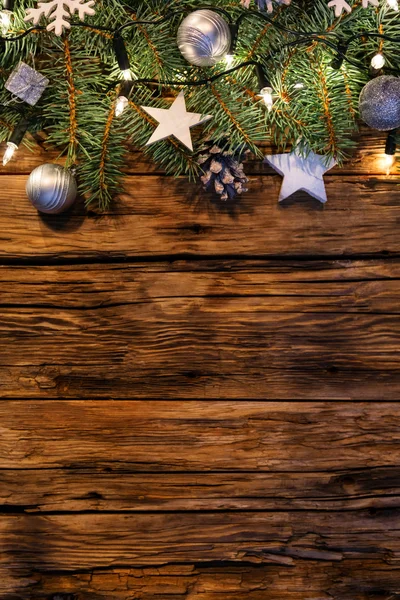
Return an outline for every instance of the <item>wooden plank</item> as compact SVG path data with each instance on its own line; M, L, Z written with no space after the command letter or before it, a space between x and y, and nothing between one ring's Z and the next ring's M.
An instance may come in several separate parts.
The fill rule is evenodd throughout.
M192 309L196 299L205 300L200 309L204 313L224 313L238 312L249 313L272 312L371 313L400 314L400 259L389 259L384 262L377 260L342 261L212 260L121 264L62 265L52 266L0 266L1 307L57 310L97 310L111 307L130 306L139 310L141 305L161 306L166 314L179 313L190 305Z
M0 469L93 468L114 472L176 472L199 471L314 472L353 469L398 466L400 459L400 415L397 403L314 403L207 401L180 402L176 401L47 401L1 401L0 406Z
M13 569L22 565L26 568L36 568L42 571L87 569L118 566L136 566L215 561L251 561L261 563L292 565L295 559L338 561L348 558L360 559L366 557L380 561L386 554L394 564L400 564L399 508L373 511L301 512L178 513L115 514L41 515L4 515L0 522L0 568Z
M81 572L66 574L44 573L39 570L15 577L13 589L21 592L17 598L28 598L32 600L133 600L226 600L274 600L278 598L296 600L311 598L343 600L363 600L395 598L398 592L400 573L399 566L384 558L377 561L364 556L362 560L344 559L339 562L298 560L294 566L237 564L205 565L201 564L173 565L161 565L156 567L99 569L92 572Z
M330 511L398 507L400 499L400 470L398 466L386 467L379 467L302 473L292 472L243 472L158 473L132 472L116 473L93 469L20 469L0 470L0 511L51 512L109 511L118 512L153 511L302 510ZM315 457L310 457L310 468L314 466Z
M400 304L399 261L391 260L384 265L374 262L263 262L238 265L234 262L208 261L191 273L191 263L172 265L86 265L24 268L4 267L0 269L1 301L0 326L4 342L0 350L0 396L11 398L201 398L304 399L398 399L400 394L400 357L398 353L400 334L399 308Z
M40 217L25 197L26 176L3 176L0 197L0 256L2 260L36 259L49 260L86 259L187 254L202 255L279 256L336 256L360 254L379 255L400 252L400 237L395 234L400 216L400 188L397 177L374 177L330 176L326 182L329 201L325 206L301 193L279 206L277 201L281 179L279 175L251 177L250 190L235 206L211 203L209 197L200 191L198 197L184 179L175 179L158 176L149 177L133 176L127 178L127 191L109 215L101 217L95 214L88 217L82 206L77 204L69 215Z
M386 174L386 166L384 160L384 151L387 134L362 126L359 134L355 137L358 145L351 151L351 155L342 167L335 167L330 174L377 175ZM0 168L0 175L23 174L28 174L36 167L46 162L55 162L63 165L64 161L57 151L47 150L42 146L36 146L33 152L23 147L19 149L15 159L5 167ZM125 174L163 174L164 170L155 164L151 159L135 148L131 148L126 158L124 168ZM245 161L245 170L249 175L262 174L272 174L273 170L259 159L249 154ZM277 149L273 145L266 143L259 146L264 155L276 153ZM0 146L0 154L3 154L4 144Z

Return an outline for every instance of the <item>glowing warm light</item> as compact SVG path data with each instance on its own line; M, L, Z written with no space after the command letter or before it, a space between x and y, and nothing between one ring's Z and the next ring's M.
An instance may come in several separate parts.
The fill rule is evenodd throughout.
M273 91L271 87L264 87L260 92L260 96L262 97L264 102L266 106L269 111L272 109L273 103L273 98L272 93Z
M380 53L378 53L372 58L371 63L371 67L377 70L381 69L385 64L386 61L385 60L384 56Z
M231 54L227 54L225 57L225 61L226 65L228 68L232 67L233 62L234 60L234 56Z
M397 11L399 10L399 5L397 1L398 0L387 0L387 3L390 9Z
M11 12L9 11L4 10L0 12L0 30L3 35L7 33L9 29L11 21Z
M304 85L302 82L299 82L294 85L294 89L304 89L305 86Z
M7 164L12 158L14 154L18 147L17 145L12 142L8 142L7 145L3 158L3 166L7 165Z
M391 167L394 165L395 160L395 156L393 155L384 154L384 166L386 169L386 174L388 175L390 172Z
M126 81L132 80L132 75L130 69L128 69L123 71L122 72L123 76Z
M120 96L117 100L115 109L115 113L116 117L119 117L123 113L129 102L128 100L129 99L124 96Z

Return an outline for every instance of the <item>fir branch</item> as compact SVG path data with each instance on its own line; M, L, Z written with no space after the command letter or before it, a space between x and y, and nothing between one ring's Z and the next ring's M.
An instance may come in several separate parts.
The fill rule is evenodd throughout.
M357 115L357 113L354 107L354 100L352 91L350 87L349 80L349 76L346 70L342 70L343 81L344 81L345 92L348 99L348 105L350 114L353 119L355 119Z
M100 189L101 193L104 198L108 198L109 194L105 169L108 156L111 129L115 116L115 111L116 99L114 99L110 107L106 123L102 142L99 169L99 181Z
M9 123L2 119L0 119L0 126L5 128L6 129L10 130L8 131L13 131L14 127Z
M69 142L67 166L70 166L76 162L77 138L77 130L78 126L77 122L76 93L72 63L71 50L67 34L63 39L66 74L68 86L68 96L70 120L69 129Z
M153 55L157 65L161 68L163 67L163 62L161 58L160 54L146 29L143 25L138 25L138 29L142 34L146 41ZM139 20L135 13L131 13L131 18L135 21Z
M327 148L327 152L331 152L334 158L337 159L338 153L338 147L333 117L331 111L331 105L332 99L330 96L327 84L326 76L322 65L314 61L315 68L319 78L320 84L318 94L321 100L323 107L323 113L329 137L329 144Z
M233 113L229 108L222 98L221 94L217 91L215 84L211 84L210 88L214 96L220 105L224 112L228 117L232 124L242 137L246 145L253 146L252 140L250 138Z

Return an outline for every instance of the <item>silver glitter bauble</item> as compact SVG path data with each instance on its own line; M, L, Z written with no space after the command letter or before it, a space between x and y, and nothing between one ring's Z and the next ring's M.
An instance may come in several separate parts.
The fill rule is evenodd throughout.
M400 78L393 76L383 75L369 81L362 90L360 95L359 104L360 116L370 127L382 131L387 131L400 127Z
M42 213L55 214L65 211L73 204L77 194L77 185L73 174L68 170L59 165L53 164L44 164L33 170L28 179L26 186L26 192L29 199L35 208Z
M177 41L180 52L189 63L197 66L206 67L214 65L224 58L230 48L231 42L231 33L228 25L220 15L210 10L205 9L196 11L187 16L182 22L178 30Z

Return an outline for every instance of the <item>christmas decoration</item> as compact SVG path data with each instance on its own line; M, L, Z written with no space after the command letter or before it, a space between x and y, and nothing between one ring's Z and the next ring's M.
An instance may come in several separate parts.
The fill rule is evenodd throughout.
M48 79L39 73L24 62L20 62L16 68L12 72L5 84L5 88L15 96L33 106L36 104L42 95L49 83Z
M185 102L184 93L181 91L169 109L164 109L142 106L141 108L147 112L151 116L159 122L158 126L149 140L146 145L148 145L173 135L177 139L190 150L193 150L190 128L196 125L204 122L212 118L212 115L204 115L197 113L193 113L187 112Z
M376 78L367 83L361 92L359 103L360 116L369 126L377 130L386 131L400 127L400 77L382 75Z
M287 198L300 189L304 191L324 204L327 200L326 192L323 178L323 174L335 166L336 162L333 158L326 161L326 157L320 156L310 151L307 156L301 156L295 149L294 153L280 154L265 157L265 161L273 167L278 173L284 177L279 196L279 202Z
M215 192L224 201L234 199L236 195L241 194L247 191L245 185L248 181L243 169L243 165L239 162L241 158L241 152L237 157L233 153L223 149L227 144L227 140L222 140L216 144L210 141L205 144L198 158L198 162L201 166L204 173L201 178L205 190L210 190Z
M26 186L26 192L29 199L35 208L42 213L53 214L57 214L63 212L69 208L75 200L77 193L77 187L75 179L71 171L55 164L44 164L33 170L28 179Z
M379 4L378 0L362 0L362 5L365 9L369 7L369 5L375 7L379 6Z
M203 67L212 66L224 58L230 49L231 39L231 35L229 27L222 17L217 13L210 10L198 10L187 16L183 21L178 30L177 41L180 52L189 63L195 65Z
M255 0L258 8L260 9L258 10L266 10L270 13L274 12L273 11L274 6L272 0ZM291 0L274 0L275 3L279 5L284 5L288 6L291 4ZM241 0L241 5L246 8L250 8L250 1L252 0Z
M348 12L346 13L351 13L352 8L351 7L346 1L347 0L330 0L332 1L328 2L328 7L336 9L335 10L335 15L336 17L340 17L343 11Z
M331 0L328 4L329 7L335 9L335 16L340 17L343 11L350 13L352 12L352 7L344 0ZM379 0L362 0L362 7L365 9L369 8L369 4L374 7L379 7Z
M10 160L11 160L23 139L29 126L29 121L23 117L16 125L9 140L7 141L6 150L3 157L3 166L7 165Z
M93 7L96 0L48 0L46 1L38 1L38 8L27 8L25 21L32 21L37 25L42 17L47 17L50 21L47 27L47 31L53 31L56 35L60 36L64 30L70 28L70 18L77 12L82 21L86 15L95 15Z
M7 23L0 41L0 102L2 106L0 125L0 149L6 163L23 143L34 149L36 140L45 139L48 148L66 157L65 168L73 167L86 205L96 204L103 210L121 193L127 156L132 147L141 149L165 171L194 179L203 176L204 185L220 192L219 197L230 197L232 182L221 160L230 161L221 140L228 135L231 150L249 149L254 157L262 157L260 145L269 142L283 148L303 140L314 154L342 164L353 148L359 110L369 125L386 128L398 126L396 84L380 88L378 105L370 101L367 86L358 105L361 90L373 75L394 75L399 68L400 37L397 14L398 0L346 0L306 2L283 0L257 0L258 11L241 8L241 0L205 4L198 0L171 2L124 0L84 0L0 0ZM397 137L390 141L386 160L395 161ZM223 151L221 157L210 158L209 138ZM235 183L245 185L241 172L235 175L233 162L229 167ZM190 128L212 116L212 120L197 128L191 140ZM198 161L199 153L208 156L202 165ZM181 51L176 46L178 28ZM278 6L273 18L267 13ZM336 20L332 9L343 15ZM169 105L171 97L177 97L176 104ZM353 8L350 19L345 6ZM235 153L231 158L241 164Z

